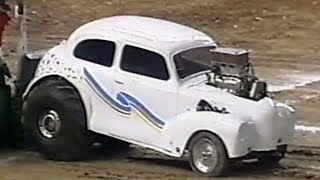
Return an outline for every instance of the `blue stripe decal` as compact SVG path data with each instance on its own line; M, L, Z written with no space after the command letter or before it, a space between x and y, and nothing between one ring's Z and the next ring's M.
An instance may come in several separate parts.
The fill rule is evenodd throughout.
M130 102L130 104L138 110L150 120L152 121L152 123L158 126L158 125L160 126L164 126L165 124L165 122L161 120L157 117L151 112L142 104L136 99L130 95L126 93L122 93L124 92L120 93L120 94L124 95L126 99Z
M99 84L93 77L86 69L84 69L84 73L87 79L86 79L89 84L102 99L108 104L116 110L122 113L126 114L130 114L131 110L131 107L126 104L118 103L118 101L114 100Z
M130 104L129 103L123 95L119 94L117 94L117 100L119 100L121 104L122 103L124 105L129 107Z
M147 119L150 123L158 128L163 129L166 123L165 122L155 115L149 110L139 101L135 98L127 93L121 92L117 94L116 99L112 98L106 90L99 85L99 84L92 75L92 73L91 75L85 67L84 69L84 73L87 82L90 86L99 96L106 103L118 112L129 116L133 108L136 110Z

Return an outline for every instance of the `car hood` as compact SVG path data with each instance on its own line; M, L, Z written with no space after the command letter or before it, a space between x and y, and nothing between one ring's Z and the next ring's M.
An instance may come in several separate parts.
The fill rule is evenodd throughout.
M227 92L221 89L213 87L204 83L199 83L201 84L191 85L187 87L186 86L185 92L193 95L198 97L195 98L206 100L212 107L216 107L220 109L224 108L229 112L233 114L235 114L243 116L251 116L252 113L257 113L261 112L262 113L267 109L271 110L275 108L275 103L271 98L267 97L257 101L252 100L240 97Z

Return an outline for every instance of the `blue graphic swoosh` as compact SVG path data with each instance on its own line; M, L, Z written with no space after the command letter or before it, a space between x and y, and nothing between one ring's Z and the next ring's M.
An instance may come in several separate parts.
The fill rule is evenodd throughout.
M84 69L84 73L87 82L90 86L97 94L103 101L118 112L126 115L130 115L133 109L133 108L138 111L142 115L151 123L155 126L161 129L165 126L166 123L153 113L147 108L138 100L132 96L127 93L123 92L119 92L116 97L116 99L112 98L106 90L97 82L92 74L85 68Z

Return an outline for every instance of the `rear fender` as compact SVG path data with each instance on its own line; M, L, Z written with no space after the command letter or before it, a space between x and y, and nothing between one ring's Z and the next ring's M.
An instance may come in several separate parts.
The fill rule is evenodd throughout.
M47 51L48 50L41 50L43 51L39 51L32 53L28 54L24 54L21 58L18 65L18 71L16 85L16 94L21 97L23 93L26 89L28 85L34 77L36 72L36 70L40 61Z
M65 73L58 73L49 72L45 73L41 73L41 76L36 73L35 77L31 80L27 87L22 96L23 102L28 96L28 95L32 90L34 88L42 82L48 79L62 79L69 83L77 92L80 97L80 98L83 103L86 115L87 121L87 126L89 130L90 128L90 124L89 122L91 118L92 114L92 103L91 99L89 95L84 89L84 84L83 82L80 74L79 73L78 78L75 78L69 74Z

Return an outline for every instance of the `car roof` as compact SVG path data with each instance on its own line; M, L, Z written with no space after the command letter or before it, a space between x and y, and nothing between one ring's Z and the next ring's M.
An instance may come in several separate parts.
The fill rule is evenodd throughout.
M157 49L160 49L169 53L175 51L182 49L186 49L190 47L196 46L207 45L216 45L212 38L200 31L183 25L168 21L149 17L138 16L128 15L122 15L120 16L115 16L96 20L88 23L81 26L72 33L68 40L69 41L73 41L81 36L88 35L96 35L106 37L107 40L109 36L113 40L119 41L123 41L140 44L140 45Z

